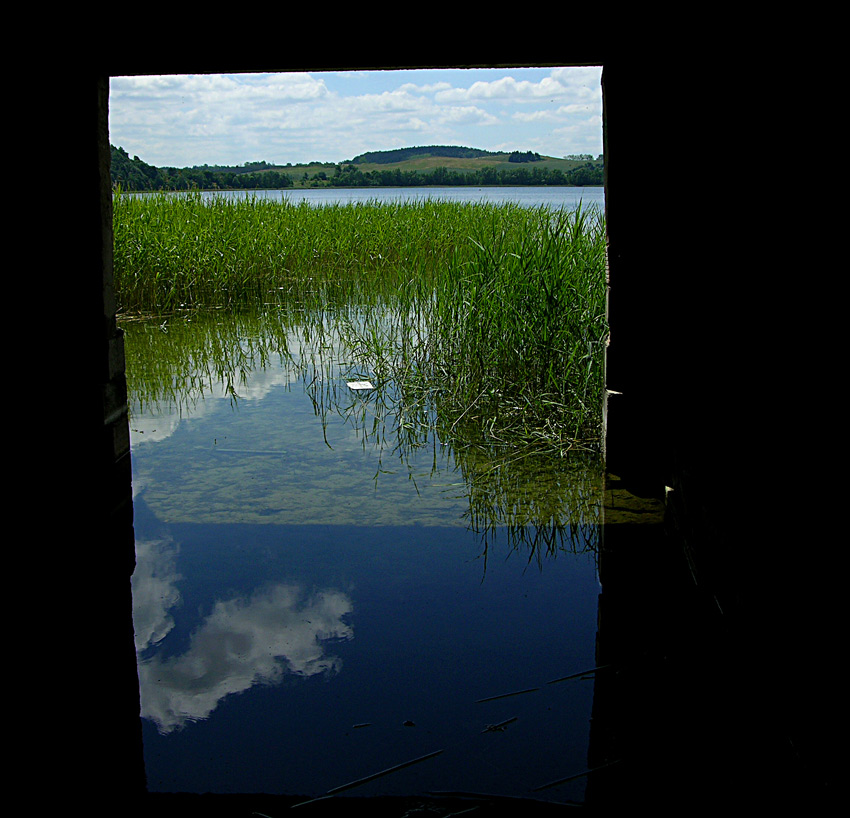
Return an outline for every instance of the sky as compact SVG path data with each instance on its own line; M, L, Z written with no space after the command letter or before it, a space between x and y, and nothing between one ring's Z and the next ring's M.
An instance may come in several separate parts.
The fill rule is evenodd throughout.
M110 81L110 143L153 166L239 165L258 160L280 165L317 161L338 163L366 152L416 146L455 145L496 151L522 150L557 157L602 153L601 67L568 67L560 68L439 69L415 70L112 77Z

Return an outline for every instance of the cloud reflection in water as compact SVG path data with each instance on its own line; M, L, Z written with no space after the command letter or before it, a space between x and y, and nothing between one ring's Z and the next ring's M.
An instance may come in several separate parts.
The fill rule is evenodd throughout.
M287 674L306 676L337 673L341 667L341 658L326 655L325 641L354 638L352 628L342 620L353 610L351 600L343 593L327 589L307 595L296 585L279 584L258 590L249 597L217 601L211 613L194 632L185 653L163 659L156 655L139 661L141 716L154 722L162 735L181 729L187 723L208 718L225 696L243 692L257 684L276 685ZM159 541L154 548L139 548L139 565L134 576L134 618L136 623L138 651L162 639L173 625L168 609L179 603L174 567L175 547L169 541Z

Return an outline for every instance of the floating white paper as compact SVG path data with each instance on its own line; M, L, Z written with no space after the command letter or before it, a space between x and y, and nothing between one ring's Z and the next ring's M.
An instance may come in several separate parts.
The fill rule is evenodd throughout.
M350 381L352 382L347 382L347 386L353 390L370 390L375 388L372 383L368 381Z

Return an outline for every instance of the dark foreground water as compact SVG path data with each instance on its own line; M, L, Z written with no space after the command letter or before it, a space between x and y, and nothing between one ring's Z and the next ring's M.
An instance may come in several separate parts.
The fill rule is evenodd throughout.
M548 682L593 666L597 588L591 559L561 557L541 570L527 567L521 557L490 559L485 576L475 538L459 527L160 525L145 508L140 516L137 626L150 625L149 635L167 633L159 642L139 646L148 786L155 791L265 792L315 795L438 750L438 756L358 788L355 795L394 794L457 790L518 795L586 768L592 681ZM581 799L582 781L557 794ZM523 690L528 692L489 701L483 699Z
M450 452L426 447L400 458L363 438L364 428L337 414L319 419L304 388L268 377L254 397L209 394L192 408L144 412L137 404L132 419L137 553L134 593L148 783L153 791L323 793L335 787L438 750L442 755L362 787L363 794L455 789L516 794L585 769L593 681L548 682L594 667L597 594L593 526L500 524L512 514L480 484L473 493ZM538 480L551 492L551 474L533 474L522 485ZM479 700L533 688L531 692L485 702ZM581 781L567 789L571 798L581 797Z

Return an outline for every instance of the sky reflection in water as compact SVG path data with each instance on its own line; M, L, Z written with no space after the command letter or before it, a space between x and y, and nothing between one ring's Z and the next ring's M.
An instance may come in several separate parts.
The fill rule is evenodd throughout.
M398 434L388 400L350 392L344 369L324 370L321 385L288 357L258 352L244 327L237 333L249 350L235 367L194 366L193 376L160 345L179 328L138 324L127 327L138 566L134 576L134 607L148 783L151 791L278 792L310 796L438 749L443 754L357 789L362 796L456 789L517 795L585 768L593 682L546 683L593 666L598 587L594 563L597 475L567 463L508 467L472 450L460 456L430 428L414 439ZM582 781L553 790L550 797L581 799ZM481 703L482 698L535 688L531 693ZM486 727L513 719L502 731Z

